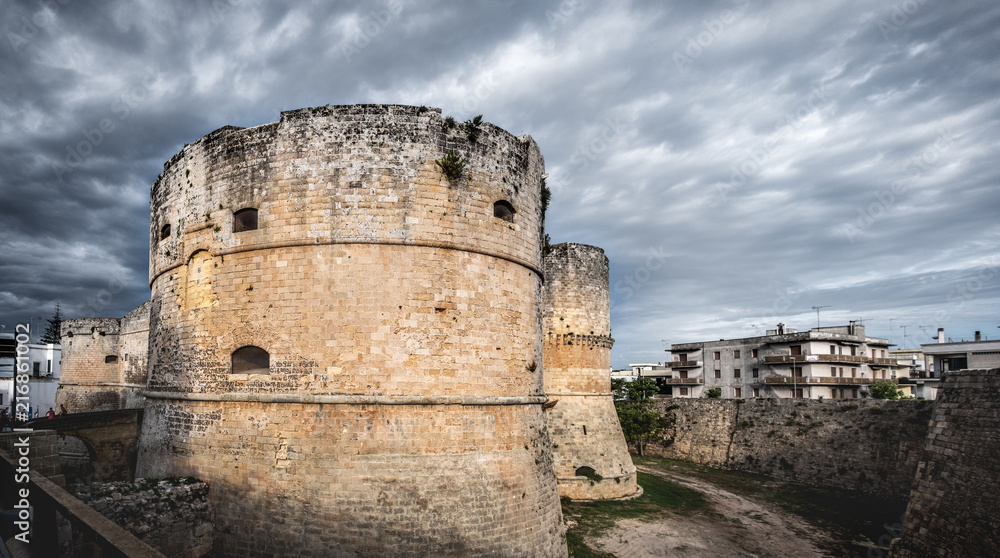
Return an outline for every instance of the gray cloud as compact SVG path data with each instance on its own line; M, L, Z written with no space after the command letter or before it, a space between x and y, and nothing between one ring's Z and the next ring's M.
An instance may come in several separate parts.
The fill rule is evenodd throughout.
M721 0L709 3L575 0L446 3L409 1L284 3L244 0L99 5L71 1L4 3L0 34L0 161L0 325L50 315L57 301L69 317L123 315L147 298L148 190L166 161L184 145L224 125L251 126L276 120L281 110L355 102L394 102L437 106L461 120L479 114L516 134L530 133L543 149L554 195L546 225L553 239L603 246L611 261L615 366L666 358L661 341L680 342L748 335L782 321L801 330L815 324L814 305L831 305L820 314L825 324L863 318L874 335L889 335L902 344L901 325L947 328L957 339L996 329L1000 276L988 276L1000 257L998 177L1000 7L986 0L945 3L841 1L818 4Z

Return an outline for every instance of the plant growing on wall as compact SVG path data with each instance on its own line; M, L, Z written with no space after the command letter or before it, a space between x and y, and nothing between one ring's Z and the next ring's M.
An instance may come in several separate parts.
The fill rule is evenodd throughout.
M447 178L452 182L459 179L463 174L467 160L463 157L451 150L441 159L435 160L435 163L440 167Z
M465 122L465 127L468 138L470 142L476 142L481 132L480 127L482 123L483 114L481 114Z
M714 387L707 390L706 389L705 398L716 399L721 398L722 392L721 387Z

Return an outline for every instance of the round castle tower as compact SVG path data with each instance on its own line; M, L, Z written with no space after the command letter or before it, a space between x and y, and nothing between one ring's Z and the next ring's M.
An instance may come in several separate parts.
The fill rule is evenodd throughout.
M543 407L540 317L540 239L543 160L534 141L483 123L474 142L462 125L448 128L438 109L392 105L324 106L281 113L281 121L246 129L225 126L174 155L152 188L150 270L151 302L147 400L138 467L140 476L194 476L209 482L216 511L215 552L227 556L565 556L567 552ZM452 150L468 159L458 176L450 181L436 162Z
M565 243L555 245L544 259L545 284L543 309L544 361L543 367L545 392L551 399L547 413L549 434L554 446L554 466L561 495L577 499L603 499L629 496L637 492L636 470L631 460L614 405L610 382L610 351L614 341L610 336L609 265L602 249L584 244Z

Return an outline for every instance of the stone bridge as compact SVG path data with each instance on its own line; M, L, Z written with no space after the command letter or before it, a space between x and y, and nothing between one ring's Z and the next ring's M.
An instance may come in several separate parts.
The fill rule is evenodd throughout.
M54 430L60 435L77 437L84 443L90 455L94 476L92 480L101 482L118 481L130 481L134 479L137 458L138 438L142 422L143 409L124 409L118 410L69 414L51 419L41 418L32 420L24 424L23 428Z

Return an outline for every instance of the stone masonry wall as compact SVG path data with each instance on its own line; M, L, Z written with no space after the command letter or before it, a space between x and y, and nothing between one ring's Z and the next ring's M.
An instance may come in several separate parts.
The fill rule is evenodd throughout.
M89 412L142 407L140 391L146 383L150 302L146 302L121 319L107 318L90 318L67 320L62 323L61 342L60 381L56 396L56 406L65 405L68 412ZM114 357L112 362L108 362L108 357Z
M206 483L189 478L177 479L139 479L133 482L95 483L74 487L76 497L166 556L173 558L195 558L207 555L212 547L214 511L208 499L209 487Z
M138 469L145 476L194 476L210 482L218 517L214 551L221 556L428 556L566 556L559 500L542 403L540 311L542 156L530 136L516 137L485 122L475 143L461 126L448 128L438 109L391 105L323 106L282 113L280 122L244 129L225 127L187 146L166 164L151 192L150 266L151 302L147 400ZM233 353L248 346L267 353L267 365L234 372ZM461 175L450 181L436 162L453 150L468 161ZM257 210L257 229L241 231L234 214L247 209Z
M661 399L656 401L659 410L676 417L667 444L650 444L650 454L802 482L873 493L885 498L904 499L909 496L934 403L923 401L882 401L876 400L830 401L767 399Z
M553 246L544 259L545 282L542 309L542 329L545 335L543 373L545 390L550 399L546 415L554 449L554 465L561 495L579 499L616 498L634 494L637 489L635 468L629 455L610 391L610 351L611 347L608 260L600 248L581 244L565 243Z
M1000 492L995 488L1000 475L1000 369L950 372L944 376L923 454L921 458L904 520L901 540L894 544L890 554L893 558L912 558L935 556L959 558L1000 556L1000 521L996 512L1000 505Z

